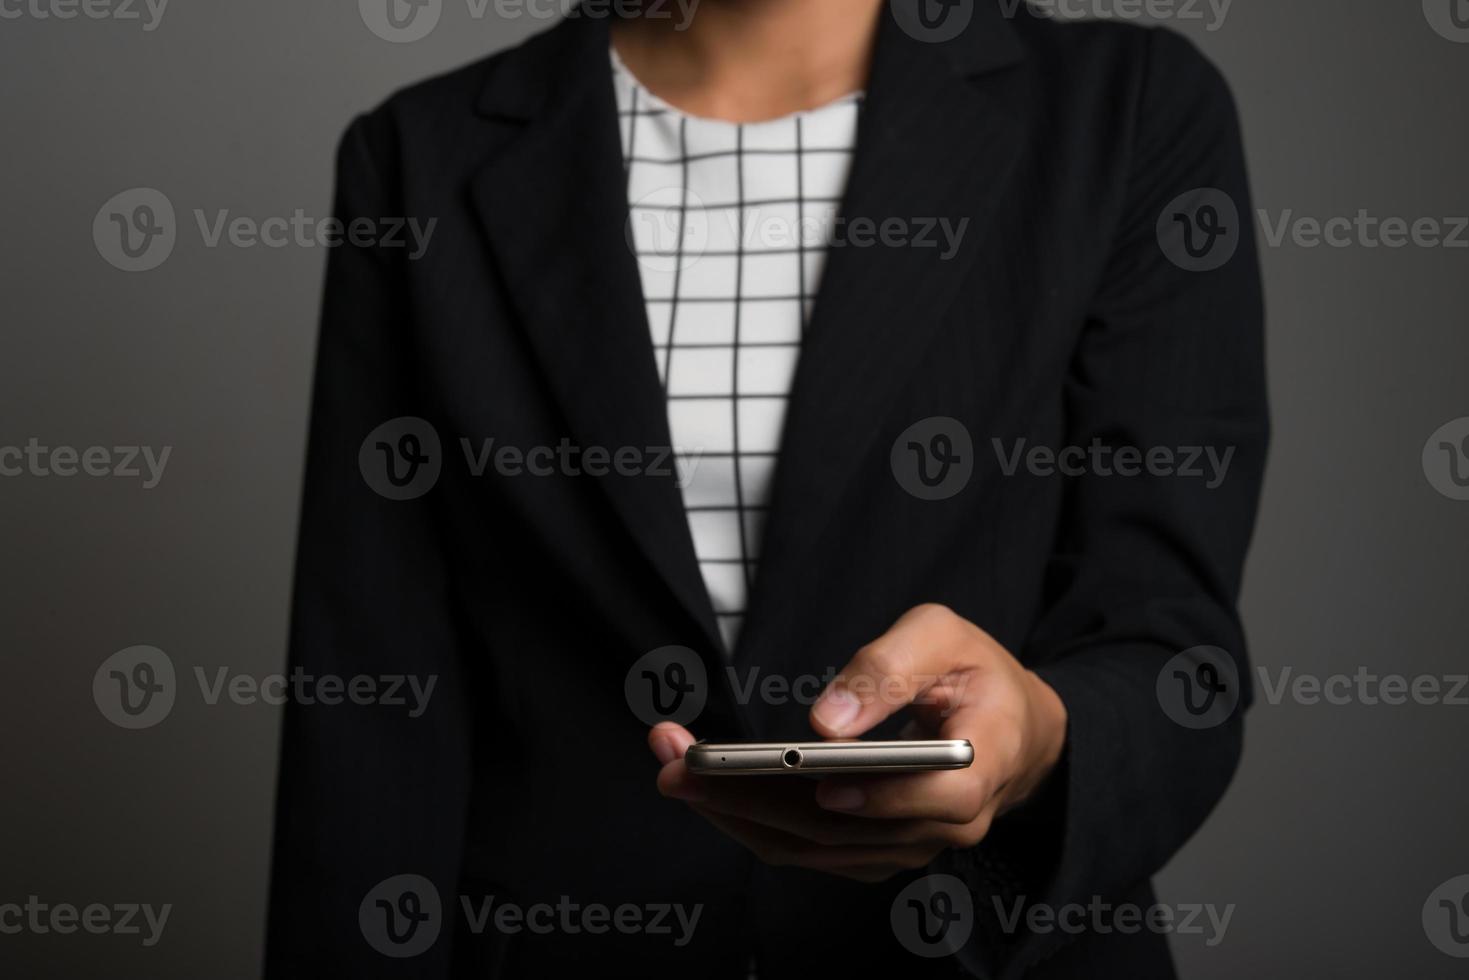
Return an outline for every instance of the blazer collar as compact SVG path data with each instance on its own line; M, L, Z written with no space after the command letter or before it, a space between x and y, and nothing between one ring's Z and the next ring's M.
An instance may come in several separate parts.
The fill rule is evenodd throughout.
M863 480L893 479L886 467L871 469L875 445L914 421L889 418L903 389L915 383L914 375L940 325L952 322L959 297L994 295L985 280L1007 266L1005 240L992 232L992 218L1016 170L1026 122L1017 108L1015 67L1025 53L1015 28L997 3L975 0L970 26L951 42L936 44L914 38L888 14L880 27L855 156L842 209L845 219L967 220L959 254L944 258L940 249L903 246L845 247L831 250L797 367L754 589L736 657L796 677L830 665L804 664L786 638L801 615L818 550L851 548L844 536L861 530L829 526L845 488ZM775 726L777 711L755 704L756 725ZM983 332L990 324L977 321L964 328Z
M627 201L604 19L575 16L490 63L476 107L481 114L515 130L472 181L471 195L519 318L573 436L588 446L670 447L666 405L656 371L637 262L626 241ZM830 501L854 472L893 394L912 369L962 280L973 253L945 265L920 249L835 249L828 262L793 389L761 564L736 657L772 662L791 586L823 529ZM977 80L1022 60L1023 46L996 0L975 0L972 19L960 36L943 43L925 43L900 27L889 8L884 9L843 213L850 217L967 217L976 239L1016 155L1015 122L1001 96ZM629 560L647 560L709 651L722 646L675 480L641 476L602 479L613 509L630 533Z

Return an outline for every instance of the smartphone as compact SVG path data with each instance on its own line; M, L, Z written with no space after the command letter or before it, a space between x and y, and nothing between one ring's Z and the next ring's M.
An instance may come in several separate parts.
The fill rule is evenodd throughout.
M696 743L687 748L684 760L690 772L700 775L764 775L894 773L960 769L968 767L973 759L972 744L967 740L932 740L876 741L845 740L834 741L768 743Z

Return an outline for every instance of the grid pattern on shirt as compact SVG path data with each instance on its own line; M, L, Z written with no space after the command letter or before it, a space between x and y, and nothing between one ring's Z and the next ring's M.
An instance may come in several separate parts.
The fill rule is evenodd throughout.
M694 546L727 651L734 649L754 578L790 388L851 162L862 98L855 94L809 112L767 122L738 124L687 116L651 95L612 54L630 210L629 237L637 253L657 365L667 398L670 427Z

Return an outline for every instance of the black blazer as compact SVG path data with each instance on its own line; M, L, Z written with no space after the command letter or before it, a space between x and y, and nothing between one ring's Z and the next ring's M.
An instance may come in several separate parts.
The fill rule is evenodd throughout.
M666 644L691 648L708 670L707 706L692 727L701 738L773 739L807 734L808 700L736 697L672 476L474 476L461 446L667 447L670 440L635 261L624 233L627 210L604 21L576 17L514 49L404 91L351 125L340 147L336 208L342 218L437 220L428 250L346 243L330 255L312 413L290 647L291 665L311 675L435 677L427 710L413 718L402 706L293 703L285 717L267 954L269 976L559 976L563 969L637 976L740 977L753 956L762 975L952 975L960 960L913 957L895 940L888 913L907 878L869 886L797 870L766 868L653 785L657 766L623 688L633 662ZM1260 276L1248 221L1232 259L1213 271L1186 270L1159 247L1158 219L1181 193L1213 187L1251 214L1233 103L1221 78L1187 42L1166 31L1004 16L986 0L957 40L923 44L884 16L844 209L846 217L971 220L957 257L918 247L842 247L831 254L794 383L759 573L733 664L739 676L824 677L914 604L942 602L990 632L1054 685L1071 712L1066 758L1044 797L1000 822L982 847L951 859L972 884L979 922L964 958L971 968L1045 977L1172 976L1166 941L1156 934L997 933L987 914L994 894L1047 903L1151 902L1148 880L1195 831L1229 784L1241 751L1240 716L1197 730L1171 721L1156 692L1161 668L1179 652L1205 643L1227 650L1247 684L1237 596L1267 445ZM703 905L693 940L677 948L666 935L474 932L459 901ZM1018 445L1233 448L1227 480L1006 472L1000 459ZM957 419L972 437L972 474L962 493L920 500L896 480L889 455L903 430L931 416ZM415 500L390 500L363 478L377 449L363 439L389 419L421 417L441 439L438 482ZM384 956L368 941L404 888L378 906L380 881L411 874L433 943L413 957Z

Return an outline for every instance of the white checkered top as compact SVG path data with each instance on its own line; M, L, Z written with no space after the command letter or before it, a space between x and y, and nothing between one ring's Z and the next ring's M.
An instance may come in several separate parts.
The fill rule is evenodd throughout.
M661 101L640 84L613 52L612 59L630 206L630 237L637 254L659 374L666 393L673 447L679 459L683 496L697 556L728 652L734 649L754 577L790 387L850 168L862 98L859 92L811 111L764 122L741 124L690 116Z

